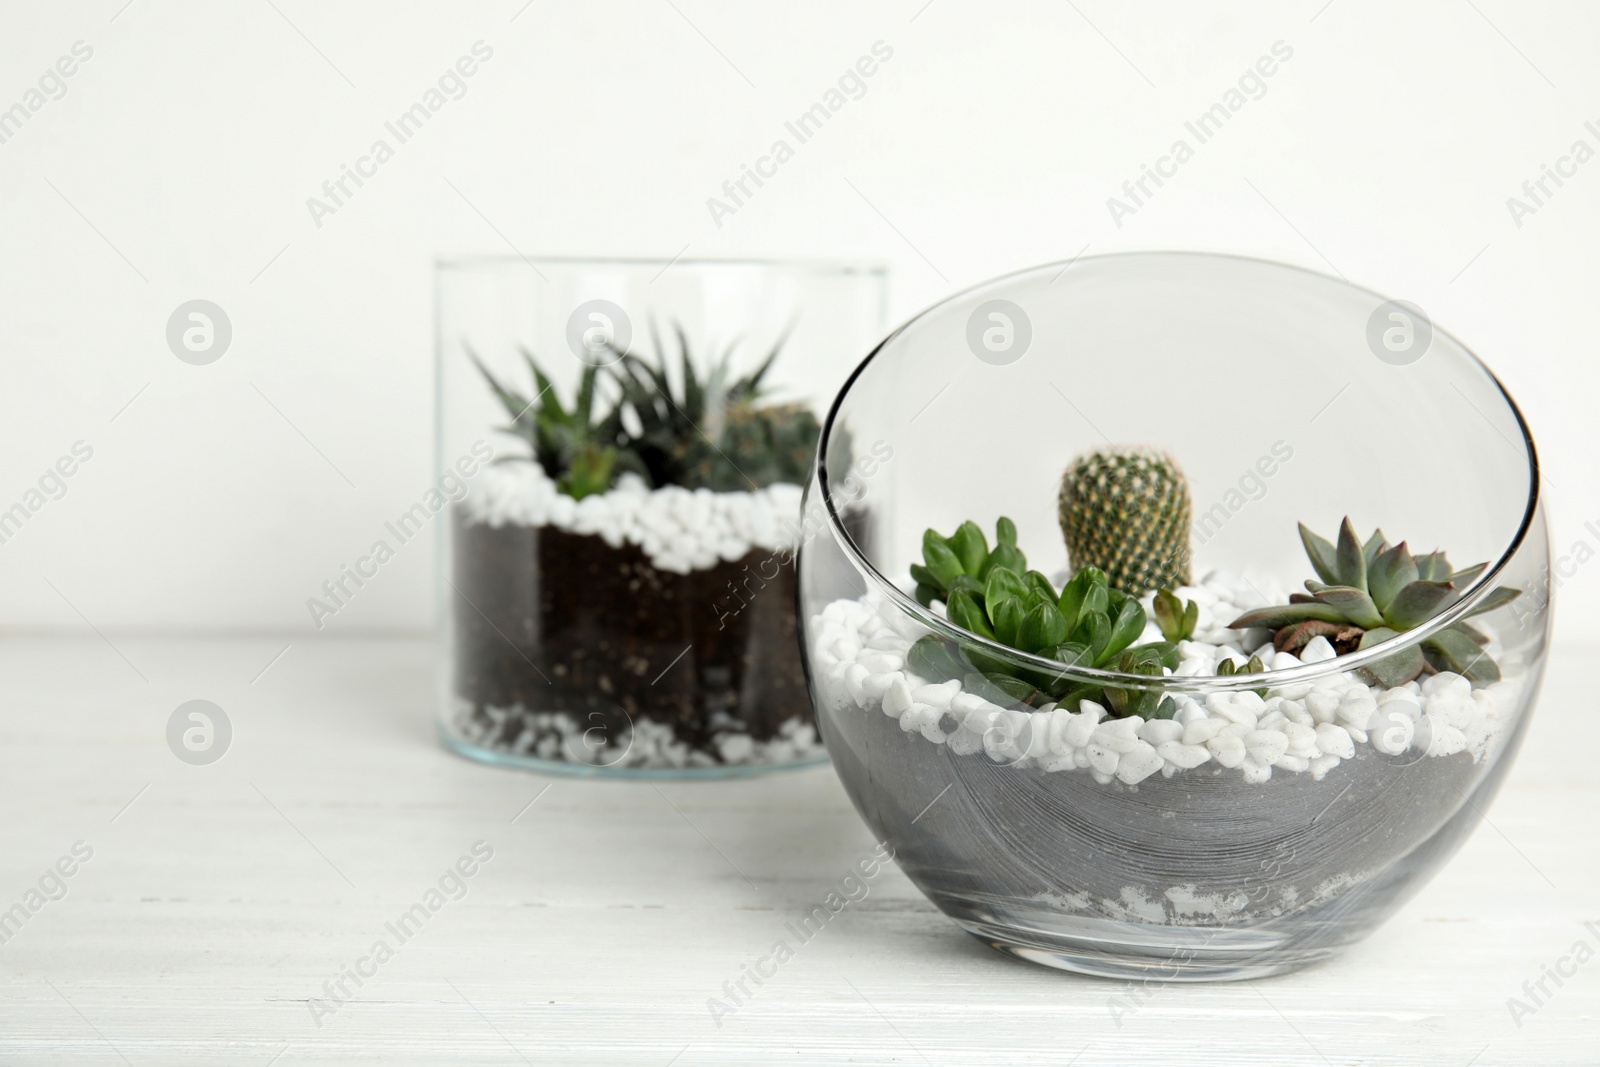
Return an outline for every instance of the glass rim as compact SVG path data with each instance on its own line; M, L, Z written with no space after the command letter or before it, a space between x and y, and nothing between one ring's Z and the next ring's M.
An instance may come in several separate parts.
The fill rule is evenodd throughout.
M675 266L710 268L758 268L841 275L861 274L887 277L889 266L886 261L793 257L685 257L546 255L527 256L516 253L470 253L459 255L440 255L433 259L436 272L459 271L521 265L536 269L540 265L569 267L573 266L658 267L663 272Z
M1058 672L1067 677L1145 691L1237 691L1260 688L1267 677L1273 686L1311 682L1364 667L1403 649L1419 644L1464 618L1483 599L1527 539L1540 503L1540 465L1531 432L1523 413L1498 377L1471 348L1434 322L1433 331L1456 345L1492 382L1517 422L1529 467L1529 493L1520 523L1508 545L1450 607L1420 625L1372 647L1316 663L1259 674L1166 676L1160 678L1095 668L1073 667L973 634L925 608L864 557L843 525L829 483L825 460L842 404L869 365L905 332L937 311L969 295L1027 276L1057 268L1062 275L1078 264L1146 258L1192 258L1242 262L1297 273L1374 297L1379 303L1390 299L1370 289L1305 267L1252 256L1191 250L1142 250L1082 256L1024 267L962 288L930 304L889 332L850 373L834 398L822 426L813 471L830 532L850 560L904 612L941 636L975 645L990 654L1027 667Z

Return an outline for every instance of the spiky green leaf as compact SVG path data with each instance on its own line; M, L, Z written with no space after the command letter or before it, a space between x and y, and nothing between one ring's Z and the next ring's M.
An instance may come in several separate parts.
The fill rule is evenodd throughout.
M1369 571L1377 555L1389 547L1381 529L1376 529L1363 545L1363 554Z
M1228 628L1237 630L1260 627L1275 629L1302 621L1314 619L1334 623L1346 621L1342 613L1330 606L1315 601L1308 603L1294 603L1287 605L1275 605L1248 611L1228 624Z
M1496 588L1475 605L1467 613L1467 617L1479 615L1498 609L1516 599L1522 594L1522 590L1502 586Z
M1406 585L1396 594L1382 617L1391 626L1399 630L1406 630L1416 627L1432 617L1452 601L1455 595L1454 587L1448 582L1434 582L1418 580Z
M1386 612L1394 598L1406 585L1418 580L1418 568L1405 542L1378 553L1369 567L1367 588L1374 602L1381 612Z
M1363 588L1344 586L1334 586L1315 593L1316 601L1335 610L1340 618L1363 628L1369 628L1384 625L1384 619L1369 595Z
M1308 556L1319 577L1326 583L1335 584L1339 582L1339 566L1336 549L1333 544L1310 530L1305 524L1301 523L1299 527L1300 536Z
M1367 575L1365 557L1361 543L1348 516L1341 522L1336 549L1339 578L1337 584L1365 591L1367 584Z

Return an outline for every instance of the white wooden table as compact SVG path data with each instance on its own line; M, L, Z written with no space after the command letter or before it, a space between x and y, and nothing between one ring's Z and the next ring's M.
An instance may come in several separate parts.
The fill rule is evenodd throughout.
M1129 987L1050 971L994 954L942 917L892 868L772 977L719 1026L706 1007L874 846L829 768L723 783L646 784L537 777L479 766L443 752L433 737L431 648L421 641L299 641L262 675L286 640L0 640L0 910L16 905L79 840L94 854L0 946L0 1062L254 1065L357 1061L391 1064L565 1063L1244 1064L1593 1064L1600 1061L1600 959L1588 961L1518 1027L1506 1003L1583 938L1600 948L1599 715L1578 690L1579 675L1600 665L1595 649L1560 651L1520 762L1489 818L1448 868L1374 938L1320 969L1256 983L1162 988L1118 1019L1107 1006ZM368 958L355 996L318 1020L308 1005L341 970L361 962L386 929L481 839L494 854L382 965ZM171 711L193 697L216 701L234 726L227 755L208 767L180 763L164 740Z

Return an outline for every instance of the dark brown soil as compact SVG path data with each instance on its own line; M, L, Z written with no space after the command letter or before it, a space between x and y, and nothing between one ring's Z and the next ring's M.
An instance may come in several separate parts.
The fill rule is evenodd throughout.
M595 738L620 743L637 717L672 726L677 739L714 756L713 734L741 730L759 742L773 737L788 718L815 723L798 651L795 566L779 564L790 555L757 548L741 559L682 575L657 569L637 545L612 548L599 536L574 534L554 527L472 524L458 509L453 516L452 606L456 644L454 692L481 712L486 706L567 713ZM521 718L513 714L486 743L508 748L523 730Z

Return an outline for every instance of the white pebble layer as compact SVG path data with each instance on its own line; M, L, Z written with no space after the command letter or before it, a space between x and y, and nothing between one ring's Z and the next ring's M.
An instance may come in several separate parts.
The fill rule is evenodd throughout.
M774 737L761 742L742 731L730 729L714 734L712 743L717 756L677 739L672 726L640 716L622 736L595 744L593 728L563 712L530 712L520 706L506 707L487 706L479 716L468 701L458 702L454 723L457 734L470 743L529 757L610 768L671 769L777 764L820 758L826 754L813 725L793 716L782 724ZM522 727L509 745L499 742L508 720Z
M931 683L905 668L910 646L929 630L870 592L866 598L835 600L811 620L813 684L831 710L875 709L898 720L901 729L962 755L984 754L994 762L1054 771L1084 771L1105 786L1116 780L1131 786L1156 773L1169 777L1213 762L1253 783L1266 782L1274 772L1309 773L1319 781L1363 744L1390 756L1445 757L1466 751L1477 762L1496 750L1516 703L1516 680L1476 689L1461 675L1443 672L1392 689L1366 685L1347 670L1310 682L1273 685L1270 672L1337 657L1331 645L1319 636L1297 655L1275 652L1270 643L1254 648L1270 671L1260 677L1267 696L1251 690L1203 695L1170 693L1178 708L1172 719L1109 718L1103 706L1085 699L1075 709L1050 705L1033 711L1003 708L964 690L959 680ZM1175 593L1200 605L1196 640L1180 642L1178 676L1212 675L1224 656L1243 666L1252 643L1267 631L1231 631L1220 623L1266 601L1254 583L1219 572ZM1153 621L1141 641L1162 639Z
M615 549L628 542L641 548L657 569L682 574L741 559L755 548L776 551L793 547L798 541L802 488L781 482L756 491L725 492L669 486L652 490L635 474L623 474L611 491L577 500L561 492L536 462L490 464L472 481L472 488L462 504L469 522L491 525L551 526L573 533L599 536Z

